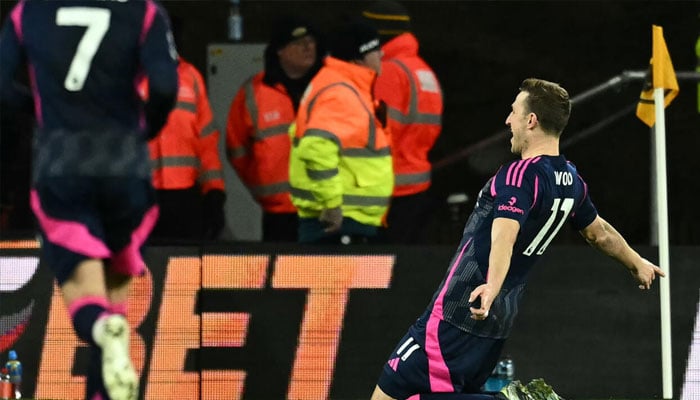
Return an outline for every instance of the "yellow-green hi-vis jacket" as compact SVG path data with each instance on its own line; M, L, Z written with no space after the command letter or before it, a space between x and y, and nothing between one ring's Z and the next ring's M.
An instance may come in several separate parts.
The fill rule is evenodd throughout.
M372 85L377 74L371 69L339 60L329 56L325 58L324 66L311 81L301 102L295 123L290 129L292 144L290 160L290 180L292 199L300 217L318 217L323 209L342 207L343 216L367 225L382 226L387 211L394 186L394 178L388 134L377 119L372 94Z

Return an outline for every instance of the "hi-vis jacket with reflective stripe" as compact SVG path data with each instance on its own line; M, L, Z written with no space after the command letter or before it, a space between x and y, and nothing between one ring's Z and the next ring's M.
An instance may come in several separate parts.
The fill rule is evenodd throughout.
M394 38L383 45L382 71L376 82L374 91L376 98L386 102L388 113L388 124L391 134L395 176L394 196L400 196L413 194L427 190L431 181L431 166L428 155L441 131L442 126L443 98L441 87L433 71L418 54L419 45L414 35L410 33L404 33Z
M153 177L153 184L156 189L170 190L191 188L198 182L203 194L212 189L224 190L222 166L218 151L219 133L213 122L213 116L202 76L193 65L180 58L177 70L179 85L176 105L170 114L165 126L156 137L149 142L149 147ZM139 89L143 98L147 96L147 82L143 82Z
M292 213L296 211L291 201L289 190L288 173L291 142L288 133L289 127L295 117L292 101L283 85L279 82L273 86L263 83L264 72L260 72L247 80L239 90L231 105L228 117L226 138L227 148L227 155L231 164L245 185L266 213Z
M376 74L372 69L338 60L332 57L326 57L323 67L311 81L301 102L295 124L290 131L293 141L290 162L290 180L293 203L297 206L300 217L318 217L322 210L342 206L343 215L366 225L381 226L387 210L393 189L393 170L388 136L375 116L372 87Z

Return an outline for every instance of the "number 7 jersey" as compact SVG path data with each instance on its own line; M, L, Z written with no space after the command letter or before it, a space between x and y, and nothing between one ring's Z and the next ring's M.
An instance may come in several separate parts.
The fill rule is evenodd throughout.
M0 42L0 58L4 67L0 71L0 90L4 101L10 99L15 70L25 59L34 102L35 115L38 128L35 173L50 173L54 175L149 175L148 154L144 153L146 129L144 106L137 93L137 85L144 75L163 93L177 93L176 53L167 15L158 3L151 0L25 0L18 3L5 21Z
M524 290L528 273L533 265L543 253L566 222L578 231L585 228L596 218L597 212L589 197L587 185L578 174L576 167L562 156L540 156L532 158L514 161L501 167L481 190L476 204L465 226L462 239L443 281L437 290L424 316L428 317L431 313L471 333L485 337L504 338L508 336L518 309L518 304ZM494 218L508 218L518 221L520 228L514 247L509 269L500 293L496 298L485 321L476 321L470 318L468 298L471 291L485 282L488 275L488 261L491 248L491 229Z

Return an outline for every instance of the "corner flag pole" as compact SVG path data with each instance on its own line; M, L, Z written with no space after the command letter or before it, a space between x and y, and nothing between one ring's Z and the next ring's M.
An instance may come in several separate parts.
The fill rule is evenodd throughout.
M652 25L652 57L650 63L650 78L646 81L640 97L636 115L647 125L651 128L654 134L654 165L656 198L656 205L658 228L659 266L666 274L666 279L660 279L661 334L663 399L672 399L672 361L670 295L670 274L669 251L667 187L665 132L665 109L677 95L679 90L678 84L671 60L663 35L663 27Z
M668 221L666 165L664 94L664 88L654 88L654 96L656 123L654 129L656 150L655 155L657 220L659 224L658 234L659 250L659 266L666 274L665 279L660 279L661 333L663 399L672 399L672 364L670 294L670 277Z

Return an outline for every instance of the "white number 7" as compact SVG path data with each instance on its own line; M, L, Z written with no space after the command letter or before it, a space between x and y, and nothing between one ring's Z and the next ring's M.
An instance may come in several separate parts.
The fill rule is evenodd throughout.
M56 19L57 26L83 26L87 29L78 45L64 82L64 87L69 91L79 91L82 89L90 69L93 58L99 47L109 27L110 21L111 11L107 9L82 7L62 7L57 10Z

